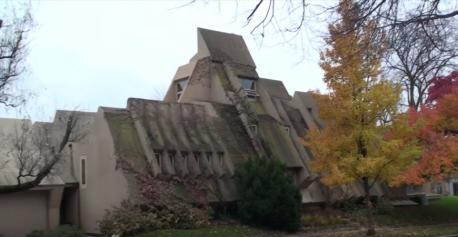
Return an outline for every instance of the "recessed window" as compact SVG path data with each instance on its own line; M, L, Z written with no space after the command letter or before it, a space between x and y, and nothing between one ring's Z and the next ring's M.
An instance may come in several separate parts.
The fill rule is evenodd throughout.
M162 166L162 151L160 150L154 150L154 155L156 162L160 169Z
M252 133L253 134L257 134L257 125L252 125L254 124L248 126L250 130Z
M175 166L175 162L176 152L174 151L169 151L168 154L170 163L173 169Z
M200 163L201 152L193 152L193 154L196 164L199 165Z
M80 181L82 188L85 188L87 184L87 168L86 157L84 156L82 156L80 160Z
M188 83L188 78L185 78L178 80L175 82L176 86L176 92L177 100L179 100L181 96L182 93L186 87Z
M212 153L213 152L206 152L206 158L209 165L211 163Z
M290 127L288 126L284 126L284 128L287 134L290 135Z
M255 84L255 80L251 79L240 79L241 81L242 88L246 90L256 90Z
M189 153L185 151L181 152L181 155L183 159L184 168L187 169L188 167L188 158L189 154L188 156Z
M224 153L225 152L218 152L218 166L222 168L223 167Z

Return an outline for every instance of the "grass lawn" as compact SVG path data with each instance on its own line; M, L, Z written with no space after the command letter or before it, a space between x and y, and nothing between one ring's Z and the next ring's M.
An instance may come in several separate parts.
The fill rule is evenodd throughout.
M388 214L375 216L377 225L386 226L379 229L376 236L381 237L426 237L446 235L458 234L458 226L447 225L424 227L426 225L449 223L458 223L458 197L445 197L432 202L427 206L417 206L396 208ZM214 226L206 228L190 230L159 230L135 236L136 237L298 237L313 236L319 233L298 233L290 235L280 232L267 231L239 225L222 225L220 226ZM353 232L333 233L325 234L322 232L318 236L327 237L361 237L365 236L365 232ZM394 226L406 226L410 227L396 228L390 228ZM322 231L329 230L325 225ZM423 225L423 227L414 227L416 226Z
M433 227L413 227L403 228L392 230L378 230L375 237L433 237L451 235L458 234L458 227L446 226L437 226ZM322 237L366 237L365 232L361 232L359 233L334 234L324 235L319 235Z
M377 215L376 220L378 224L389 225L393 226L400 225L422 225L442 223L458 222L458 197L444 197L437 200L433 201L427 206L419 206L405 207L395 208L390 214L382 215Z

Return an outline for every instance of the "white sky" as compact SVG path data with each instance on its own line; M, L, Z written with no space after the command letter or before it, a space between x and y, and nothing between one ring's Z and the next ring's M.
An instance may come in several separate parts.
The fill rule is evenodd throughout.
M324 90L325 86L322 81L322 72L318 65L319 59L317 47L317 38L313 37L313 47L310 39L301 40L306 46L301 47L282 44L280 34L269 34L262 44L250 34L252 26L244 27L247 12L253 5L253 1L240 1L238 6L232 1L222 1L218 3L206 4L199 3L181 8L176 8L184 3L176 0L162 1L155 0L143 1L48 1L33 2L33 16L37 25L30 37L27 75L15 85L35 94L24 110L35 120L51 120L56 109L75 109L87 111L96 111L99 106L119 107L124 108L128 97L159 99L158 94L164 94L178 67L187 63L197 50L197 27L239 34L244 37L261 77L282 80L291 95L295 91ZM16 117L23 116L16 111L0 108L0 117ZM326 29L326 25L314 23L320 27Z

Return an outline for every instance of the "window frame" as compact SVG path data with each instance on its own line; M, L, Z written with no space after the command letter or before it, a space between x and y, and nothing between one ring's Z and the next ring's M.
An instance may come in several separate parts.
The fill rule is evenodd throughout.
M87 186L88 181L87 178L87 159L86 155L84 155L80 157L80 184L81 188L86 188Z

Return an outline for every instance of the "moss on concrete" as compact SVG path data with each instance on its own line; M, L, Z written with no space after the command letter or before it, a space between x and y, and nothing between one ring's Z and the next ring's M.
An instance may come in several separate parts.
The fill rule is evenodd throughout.
M146 162L146 158L140 143L138 135L132 119L127 111L120 110L115 112L106 112L105 117L110 129L113 139L116 155L126 161L136 169L140 171L144 171L147 166Z
M258 115L267 114L267 113L261 101L252 101L248 102L248 103L250 107L250 110Z
M258 126L258 130L263 140L263 143L268 150L271 156L284 162L287 167L303 167L300 157L293 144L289 136L282 126L283 126L269 116L261 116L259 122Z

